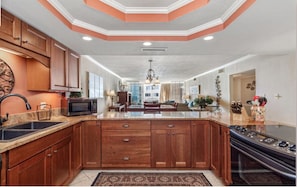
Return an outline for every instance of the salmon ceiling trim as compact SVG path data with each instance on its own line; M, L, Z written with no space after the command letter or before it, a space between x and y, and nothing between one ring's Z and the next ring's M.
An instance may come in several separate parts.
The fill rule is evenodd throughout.
M234 2L224 14L220 17L211 21L187 30L171 31L173 30L148 31L150 30L107 30L101 27L96 26L82 21L75 18L60 4L58 0L39 0L40 3L46 8L63 23L70 29L77 32L105 40L112 41L144 41L148 40L155 41L186 41L198 38L199 37L211 34L225 29L229 25L246 10L257 0L238 0Z
M85 4L95 9L110 15L119 19L126 22L168 22L173 20L188 13L201 7L208 4L209 0L180 0L173 4L167 7L130 7L126 7L115 1L97 0L84 0Z

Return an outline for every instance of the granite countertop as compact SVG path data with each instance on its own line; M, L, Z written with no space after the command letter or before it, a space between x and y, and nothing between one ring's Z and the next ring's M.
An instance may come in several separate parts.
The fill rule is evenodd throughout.
M232 121L229 114L224 114L212 112L200 112L194 111L178 112L172 111L174 112L162 112L155 114L147 114L143 112L108 112L101 114L68 117L62 116L56 116L51 118L51 121L61 121L62 123L33 133L11 141L0 141L0 154L6 151L27 143L50 134L71 126L85 120L211 120L216 122L227 127L231 125L247 125L251 124L268 125L278 124L280 123L270 121L260 122L236 121Z

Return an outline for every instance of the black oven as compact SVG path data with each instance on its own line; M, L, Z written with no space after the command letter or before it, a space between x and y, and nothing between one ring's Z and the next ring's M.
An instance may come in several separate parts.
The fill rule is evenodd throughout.
M296 147L295 143L296 139L296 128L282 125L252 125L248 126L230 126L231 148L231 172L233 185L239 186L242 185L246 186L250 185L255 186L296 186Z
M78 98L63 98L62 101L61 105L62 109L61 113L66 116L71 116L86 115L94 113L97 113L97 99Z

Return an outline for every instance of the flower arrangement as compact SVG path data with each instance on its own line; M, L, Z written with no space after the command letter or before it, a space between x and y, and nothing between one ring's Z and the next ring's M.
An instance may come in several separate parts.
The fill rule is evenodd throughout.
M198 98L195 98L194 101L195 105L199 105L201 108L205 108L208 104L212 104L213 102L213 101L212 97L208 96L198 96Z

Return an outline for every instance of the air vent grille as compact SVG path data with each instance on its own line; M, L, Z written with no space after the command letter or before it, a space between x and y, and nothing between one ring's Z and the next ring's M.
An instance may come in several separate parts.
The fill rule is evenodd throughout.
M163 52L167 51L167 48L165 47L153 47L149 48L141 48L141 51L146 52Z

